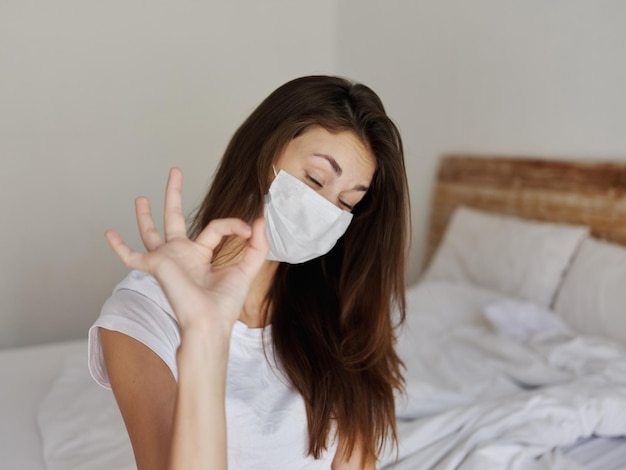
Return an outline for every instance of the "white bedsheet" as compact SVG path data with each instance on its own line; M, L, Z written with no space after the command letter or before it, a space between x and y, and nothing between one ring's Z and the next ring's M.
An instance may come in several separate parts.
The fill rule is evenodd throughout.
M406 361L407 398L399 407L400 462L396 469L574 469L580 467L558 449L590 435L617 436L626 434L626 348L601 338L578 336L570 332L548 312L536 312L531 324L523 325L527 317L524 305L517 303L493 303L502 299L497 294L465 286L440 283L424 283L408 291L408 322L398 344L400 356ZM484 315L486 305L508 310L513 328L507 332L500 314ZM381 466L390 463L396 455L387 455ZM547 330L537 327L541 322Z
M41 443L36 418L40 403L49 391L52 384L62 369L66 357L83 350L86 358L86 340L79 340L46 345L0 350L0 371L1 375L0 396L0 468L7 469L34 470L45 469L44 461L41 451Z

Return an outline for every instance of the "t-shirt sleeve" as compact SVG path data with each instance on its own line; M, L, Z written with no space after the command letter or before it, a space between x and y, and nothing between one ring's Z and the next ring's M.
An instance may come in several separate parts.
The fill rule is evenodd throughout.
M95 381L103 387L110 389L110 384L103 356L100 339L100 328L121 332L141 342L153 351L163 360L177 381L177 373L176 352L180 342L180 334L176 320L156 302L135 290L121 288L116 290L103 306L100 316L89 330L88 341L88 363L90 372Z

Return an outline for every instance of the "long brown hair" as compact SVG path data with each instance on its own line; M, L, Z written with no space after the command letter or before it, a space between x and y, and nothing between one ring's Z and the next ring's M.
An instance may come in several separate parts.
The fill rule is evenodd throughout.
M353 211L353 219L347 231L328 254L302 264L280 263L266 300L271 309L272 338L275 355L292 384L303 397L308 418L309 454L319 459L336 430L344 445L341 450L347 458L358 445L368 462L379 454L387 440L397 444L394 402L394 392L402 389L401 362L395 351L394 316L402 323L405 313L404 280L406 251L410 227L408 191L401 138L397 128L386 114L382 102L370 88L338 77L310 76L290 81L276 90L257 107L232 137L214 177L211 188L192 221L189 234L194 239L212 218L237 217L251 221L261 213L273 162L288 142L309 126L318 125L330 131L352 131L372 152L376 160L376 169L368 191Z

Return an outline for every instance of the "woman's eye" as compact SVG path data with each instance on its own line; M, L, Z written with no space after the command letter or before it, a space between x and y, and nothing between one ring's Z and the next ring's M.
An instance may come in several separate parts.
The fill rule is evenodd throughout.
M320 188L324 187L323 186L320 182L309 175L306 175L306 179L313 183L315 185Z
M348 204L343 201L340 200L339 203L345 207L348 211L352 211L354 208L355 207Z

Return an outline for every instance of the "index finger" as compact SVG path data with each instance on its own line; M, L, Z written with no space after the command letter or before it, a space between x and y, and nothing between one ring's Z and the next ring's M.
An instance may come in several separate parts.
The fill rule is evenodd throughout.
M240 268L250 276L254 278L267 258L269 250L269 243L268 243L265 230L266 226L264 218L260 218L255 220L251 228L252 234L249 240L248 245L243 257L239 263Z
M235 218L226 218L222 219L214 219L206 226L198 236L195 241L212 249L214 249L225 236L232 235L237 235L245 238L249 238L251 234L251 227L242 220Z

